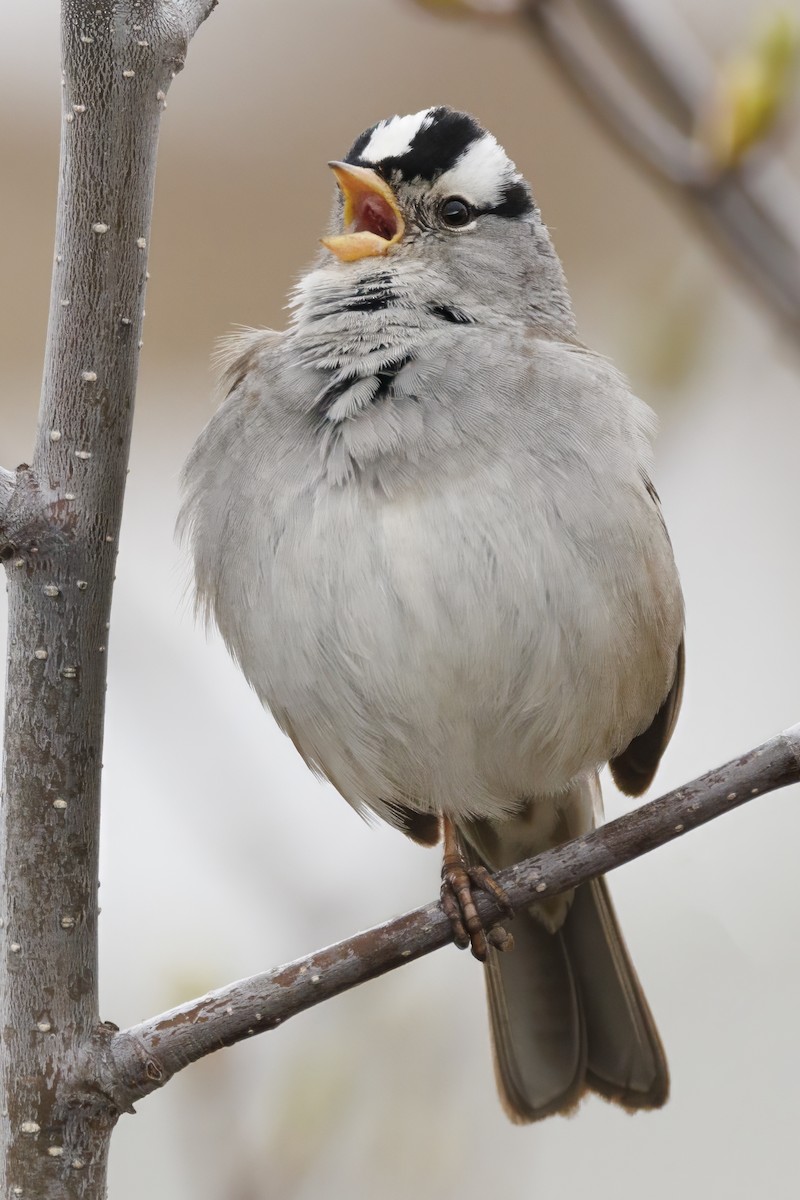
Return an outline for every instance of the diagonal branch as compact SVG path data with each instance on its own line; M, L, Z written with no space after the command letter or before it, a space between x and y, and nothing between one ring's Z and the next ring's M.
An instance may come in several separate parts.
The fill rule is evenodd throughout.
M777 157L771 156L765 146L757 146L738 168L720 169L692 134L699 115L713 90L715 74L712 61L680 17L669 5L643 6L628 0L593 0L590 21L577 0L522 0L521 16L592 115L636 161L663 182L667 182L685 200L732 265L744 275L778 315L796 333L800 328L800 186ZM651 102L637 85L622 74L605 41L621 43L637 77L647 78L663 98L671 116Z
M99 1089L118 1109L130 1111L134 1102L162 1086L173 1074L208 1054L274 1028L299 1012L444 946L453 940L449 923L437 901L294 962L219 989L122 1032L103 1026L76 1082L76 1091ZM644 854L762 794L800 781L800 725L796 725L746 754L584 836L501 872L497 878L506 890L515 910L529 905L544 894L555 896ZM487 895L476 900L483 919L490 925L503 916Z
M621 72L579 6L574 0L534 0L523 5L522 14L527 26L542 42L557 65L589 109L625 150L633 154L637 162L679 187L693 187L709 183L716 174L700 148L689 136L644 96L638 86ZM667 83L670 98L683 110L688 103L681 88L672 88L671 63L663 54L653 64L643 35L634 44L634 56ZM610 6L598 0L597 12L606 13Z

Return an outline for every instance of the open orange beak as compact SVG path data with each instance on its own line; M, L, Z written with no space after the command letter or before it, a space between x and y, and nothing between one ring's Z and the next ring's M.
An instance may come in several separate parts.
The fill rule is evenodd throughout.
M344 234L321 238L323 245L343 261L352 261L371 256L383 256L402 239L405 231L405 224L393 192L383 179L371 169L334 161L328 164L334 172L338 184L344 196Z

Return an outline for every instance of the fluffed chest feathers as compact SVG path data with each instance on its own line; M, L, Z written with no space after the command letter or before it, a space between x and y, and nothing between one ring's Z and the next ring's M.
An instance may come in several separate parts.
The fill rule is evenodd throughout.
M508 810L526 793L554 793L625 745L653 713L669 687L677 634L664 624L665 596L652 584L659 572L641 571L641 531L608 538L608 529L565 523L560 497L548 496L528 478L526 502L519 501L525 482L512 462L457 478L443 474L435 487L390 496L355 479L295 500L278 530L267 531L253 514L249 535L258 546L259 573L230 562L217 607L219 624L255 689L310 763L320 766L357 808L395 797L437 810L447 804L483 814ZM593 552L598 539L613 550L606 555ZM593 507L607 525L613 514ZM655 554L663 552L654 529Z
M441 285L423 272L370 269L354 280L343 281L340 274L320 267L305 279L297 297L293 323L275 359L278 390L290 403L299 406L308 418L328 483L339 484L355 479L392 495L426 478L430 463L449 451L462 466L464 449L470 455L470 427L481 421L503 402L508 373L505 365L523 356L531 335L519 324L503 317L473 296L463 307L440 293Z
M223 443L230 427L232 454L215 474L208 512L226 513L223 537L200 542L224 546L204 585L223 635L258 694L304 755L356 806L378 808L392 798L424 808L458 807L482 815L510 810L523 795L559 792L576 776L604 762L648 723L669 688L683 619L669 543L642 474L648 458L648 414L608 364L573 345L537 338L523 330L432 324L417 329L384 314L356 320L338 311L279 341L264 369L275 382L268 396L255 385L221 413L214 437Z

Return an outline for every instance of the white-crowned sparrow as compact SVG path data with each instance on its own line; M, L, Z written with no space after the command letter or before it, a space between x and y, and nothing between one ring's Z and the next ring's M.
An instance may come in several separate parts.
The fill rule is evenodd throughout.
M297 287L288 331L249 331L229 339L223 353L226 400L198 440L185 469L185 518L194 554L197 592L250 683L312 769L322 774L361 812L376 814L424 845L436 843L444 826L448 907L461 891L457 936L486 958L486 937L473 921L466 873L456 859L458 838L473 882L490 887L480 868L498 869L593 828L601 802L597 771L607 761L622 790L637 795L649 785L671 733L680 700L683 669L681 592L650 471L652 416L612 366L580 344L561 267L528 186L495 139L468 115L439 107L379 122L359 137L343 162L331 163L340 188L326 247ZM602 879L517 916L514 953L487 955L486 974L500 1093L511 1118L522 1122L571 1108L588 1087L632 1109L661 1106L668 1094L668 1073L659 1037L622 939Z

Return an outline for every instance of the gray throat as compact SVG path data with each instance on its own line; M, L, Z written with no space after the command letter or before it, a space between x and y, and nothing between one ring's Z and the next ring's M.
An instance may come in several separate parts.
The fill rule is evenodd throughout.
M448 356L449 342L462 343L470 327L519 332L531 327L548 336L569 335L575 330L567 294L563 292L563 307L540 316L531 303L547 279L540 280L540 289L529 289L529 313L505 313L474 288L447 288L437 275L403 263L403 267L372 261L357 270L342 271L341 266L322 263L303 278L292 303L293 317L288 336L292 361L302 374L295 389L315 423L326 474L335 485L358 479L390 492L418 477L418 464L436 454L448 415L433 399L437 365ZM560 273L560 266L551 249L551 261L543 264ZM459 300L447 294L456 290Z
M304 368L314 371L318 385L311 404L322 426L328 429L347 422L392 396L398 373L413 363L446 323L471 324L476 319L460 310L443 304L426 303L414 295L412 288L402 283L398 273L388 268L353 279L332 278L323 271L309 277L310 285L299 295L290 336Z

